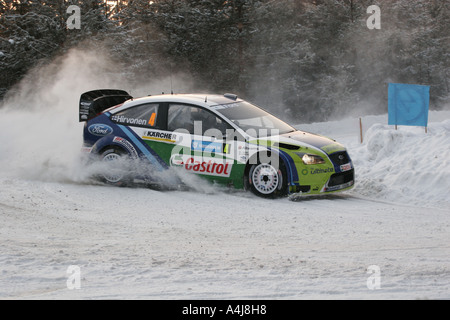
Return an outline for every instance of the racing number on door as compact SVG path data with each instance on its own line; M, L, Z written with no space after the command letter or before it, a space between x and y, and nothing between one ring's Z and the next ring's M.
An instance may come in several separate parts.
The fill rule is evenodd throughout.
M153 113L152 114L148 123L149 125L153 127L155 124L156 117L156 113L155 112Z

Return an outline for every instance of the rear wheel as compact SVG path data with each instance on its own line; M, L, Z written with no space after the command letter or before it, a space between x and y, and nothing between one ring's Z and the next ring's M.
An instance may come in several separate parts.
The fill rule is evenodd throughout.
M248 172L248 181L251 189L253 193L259 196L269 198L273 198L283 196L287 194L287 179L286 170L284 164L280 160L278 165L272 164L269 162L262 162L258 160L257 164L251 165L250 169Z
M129 161L130 159L128 154L122 150L117 148L109 148L101 153L100 159L102 164L99 176L100 180L107 184L117 186L125 186L129 185L131 181L130 174L130 165Z

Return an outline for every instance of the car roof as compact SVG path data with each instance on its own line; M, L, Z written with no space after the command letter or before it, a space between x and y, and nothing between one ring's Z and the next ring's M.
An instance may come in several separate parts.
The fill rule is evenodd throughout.
M229 94L222 95L214 94L204 94L170 94L154 95L139 98L135 98L128 100L121 106L111 111L113 113L119 112L125 109L135 106L147 103L155 103L168 102L177 103L192 104L204 107L209 109L210 107L225 104L227 104L244 101L236 96Z

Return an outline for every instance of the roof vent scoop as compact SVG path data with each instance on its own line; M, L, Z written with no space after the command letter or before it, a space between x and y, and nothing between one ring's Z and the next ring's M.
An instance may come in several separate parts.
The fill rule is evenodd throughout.
M229 93L225 93L227 94L224 94L224 98L225 97L232 100L236 101L238 97L237 95Z

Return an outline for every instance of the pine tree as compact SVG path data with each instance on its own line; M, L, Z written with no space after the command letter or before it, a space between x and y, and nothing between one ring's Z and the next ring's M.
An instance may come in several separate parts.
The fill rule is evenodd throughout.
M4 94L6 90L19 81L28 69L41 62L52 58L55 52L59 50L61 44L64 43L64 26L61 20L56 13L55 8L40 1L14 1L5 1L2 9L3 13L0 17L0 68L2 71L2 77L0 81L0 86L2 90L0 94Z

